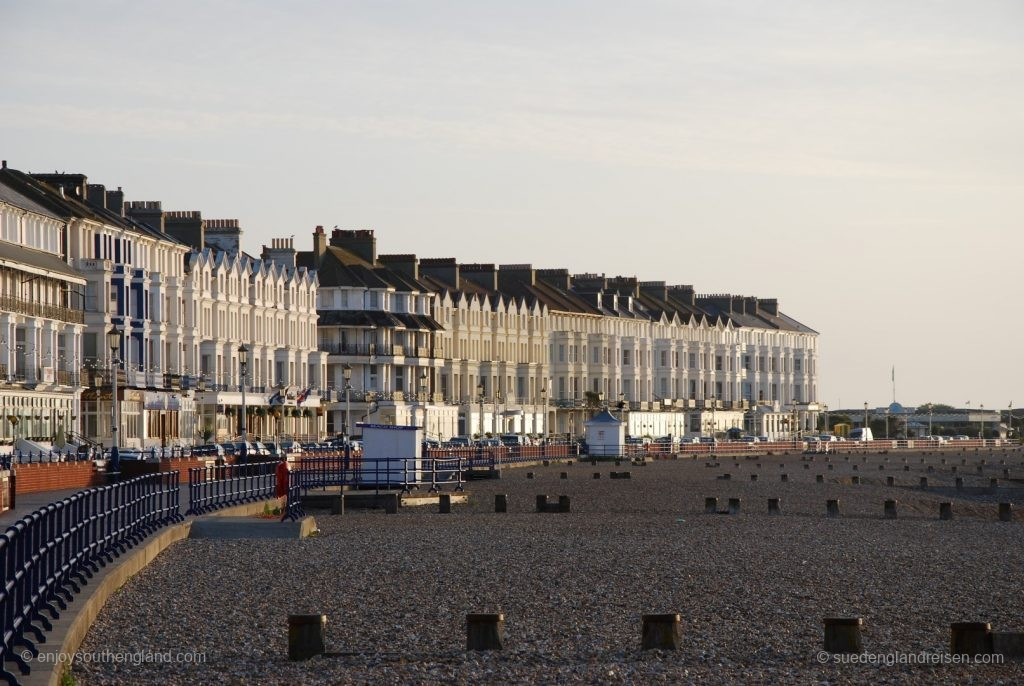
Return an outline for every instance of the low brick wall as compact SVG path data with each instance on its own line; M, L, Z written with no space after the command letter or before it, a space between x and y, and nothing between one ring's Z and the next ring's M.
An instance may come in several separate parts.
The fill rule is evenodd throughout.
M105 479L102 473L96 471L91 460L81 462L67 462L16 464L12 465L16 478L16 494L31 493L55 490L82 489L104 485Z

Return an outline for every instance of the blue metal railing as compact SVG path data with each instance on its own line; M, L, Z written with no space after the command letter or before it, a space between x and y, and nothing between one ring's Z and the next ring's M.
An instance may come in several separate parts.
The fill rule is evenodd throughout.
M186 514L196 515L222 508L259 500L274 498L276 494L276 469L279 462L255 462L237 465L226 465L192 468L188 469L189 487L189 508Z
M462 491L469 460L461 456L455 457L389 458L358 459L341 457L305 458L292 473L303 494L308 493L310 489L324 489L329 487L344 486L382 490L399 490L406 492L429 485L429 492L439 491L446 484L454 485L456 491Z
M287 490L287 503L283 513L281 521L288 519L294 521L305 516L301 500L301 489L299 480L293 471L285 471L285 477L288 481Z
M44 631L52 630L51 619L57 619L75 593L103 566L159 528L182 519L179 504L179 472L166 472L142 476L113 485L85 490L39 509L14 523L0 537L0 569L4 575L0 595L0 677L10 684L18 684L17 676L3 668L5 661L13 661L22 675L30 674L29 662L21 655L26 651L38 658L37 644L45 641Z

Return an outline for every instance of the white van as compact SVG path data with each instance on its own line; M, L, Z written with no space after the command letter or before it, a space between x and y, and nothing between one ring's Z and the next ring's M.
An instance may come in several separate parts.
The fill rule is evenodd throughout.
M847 437L849 441L857 441L862 442L874 440L871 428L855 428L851 429Z

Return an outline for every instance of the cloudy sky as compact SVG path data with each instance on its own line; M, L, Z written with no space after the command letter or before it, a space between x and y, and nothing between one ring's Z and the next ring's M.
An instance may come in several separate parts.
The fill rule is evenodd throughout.
M208 218L238 217L250 252L274 237L292 235L306 249L314 225L376 229L380 251L619 274L694 285L697 290L777 297L785 311L821 332L820 399L834 407L891 401L890 370L895 365L899 401L1004 406L1022 392L1021 258L1024 187L1024 5L1018 1L832 1L516 2L290 2L211 0L61 2L0 0L0 153L15 169L86 172L92 182L124 187L128 199L160 199L168 209L199 209Z

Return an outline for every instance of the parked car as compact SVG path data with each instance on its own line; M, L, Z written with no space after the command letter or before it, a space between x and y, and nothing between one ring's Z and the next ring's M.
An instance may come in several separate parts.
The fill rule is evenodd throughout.
M829 434L823 434L818 436L819 440L823 442L836 442L839 440L836 436Z
M223 446L216 444L205 444L203 445L193 447L191 452L193 456L202 457L222 457L226 454Z
M755 443L757 442L757 438L752 436L744 436L740 438L739 437L739 442L748 443Z
M467 437L461 436L456 437L452 437L446 442L445 447L456 448L464 447L468 447L472 445L472 441Z
M848 437L849 441L865 442L874 440L873 434L871 428L859 427L850 430Z
M268 452L269 456L277 458L281 458L285 457L285 453L277 443L270 442L263 444Z
M253 444L257 454L263 456L271 456L271 453L268 447L262 442L257 441L253 443Z
M499 439L502 444L506 446L519 446L528 445L528 440L525 436L518 434L502 434Z

